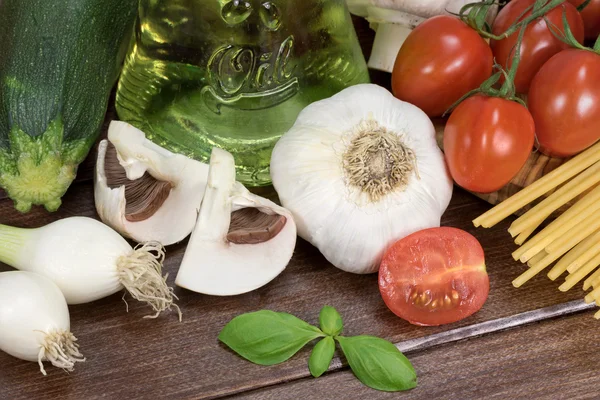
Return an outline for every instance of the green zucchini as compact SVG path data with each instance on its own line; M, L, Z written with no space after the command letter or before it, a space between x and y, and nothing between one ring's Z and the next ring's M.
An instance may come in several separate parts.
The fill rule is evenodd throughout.
M0 185L14 201L17 209L22 212L30 211L32 205L43 205L49 211L57 211L63 196L75 177L78 165L83 161L97 138L106 112L111 90L117 80L136 16L138 0L0 0Z

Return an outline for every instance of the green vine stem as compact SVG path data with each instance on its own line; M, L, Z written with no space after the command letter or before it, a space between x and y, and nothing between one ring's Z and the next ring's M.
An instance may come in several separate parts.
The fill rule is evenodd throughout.
M592 48L587 47L578 42L573 33L568 21L567 15L565 10L562 15L562 23L564 28L564 32L554 24L546 18L544 18L547 25L551 33L557 38L571 47L581 50L590 51L594 52L600 55L600 36L597 40Z
M509 71L507 71L495 62L494 67L495 73L478 88L471 91L463 96L446 111L443 116L447 115L463 101L475 95L484 95L490 97L497 97L517 102L527 108L526 102L517 96L514 82L521 60L521 47L525 32L529 24L542 17L553 34L562 36L560 39L578 48L584 48L575 38L568 24L565 11L563 15L563 23L565 27L564 35L544 16L551 10L563 4L566 0L537 0L521 14L515 23L505 32L499 35L494 35L489 32L481 30L488 12L493 5L498 5L497 0L485 0L478 3L467 4L461 10L459 16L483 36L495 40L502 40L519 31L518 37ZM600 52L600 37L593 49ZM500 89L494 88L504 76L504 81ZM529 17L522 19L528 12L532 12Z
M501 40L507 38L539 18L543 18L548 12L564 3L567 0L536 0L534 4L526 9L517 20L518 22L514 24L504 32L498 35L494 35L486 21L486 18L491 8L502 4L496 0L484 0L483 2L471 3L464 6L459 13L459 17L479 33L482 37L493 40ZM526 18L522 17L531 10L531 15Z
M525 102L521 98L517 97L514 81L521 59L521 46L527 25L521 27L515 48L515 54L509 71L508 72L497 63L493 66L498 72L495 73L478 88L471 91L463 96L444 113L443 117L452 111L457 106L466 99L475 95L484 95L490 97L498 97L517 102L523 106L527 107ZM500 89L494 89L495 85L499 82L502 77L504 77L504 83Z
M592 0L587 0L582 3L582 4L577 7L577 10L581 12L582 11L590 4Z

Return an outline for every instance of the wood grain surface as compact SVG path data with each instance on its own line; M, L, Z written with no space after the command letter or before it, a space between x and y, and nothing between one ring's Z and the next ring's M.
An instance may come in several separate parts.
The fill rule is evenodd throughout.
M27 363L0 353L0 399L57 398L69 399L116 398L149 398L159 393L168 393L177 398L212 398L308 377L306 362L309 352L305 350L285 364L272 367L260 367L244 361L218 343L217 336L221 328L236 315L265 308L292 313L310 322L316 323L320 308L326 304L336 307L344 317L347 334L371 334L397 342L434 335L438 333L537 309L580 298L578 290L565 294L558 292L555 284L540 276L518 291L509 283L523 268L509 257L513 246L506 232L507 223L486 231L473 229L470 220L489 207L486 203L458 189L443 219L443 224L464 229L477 236L485 249L491 285L490 296L484 308L472 317L459 323L437 328L425 328L413 326L397 318L386 308L379 295L376 275L360 276L345 273L334 268L311 246L303 241L299 242L292 262L282 275L266 287L245 295L225 298L200 295L176 288L184 315L183 323L178 323L174 314L166 314L155 320L142 319L149 311L145 306L129 301L131 311L127 314L120 294L91 304L71 307L72 331L78 336L82 351L89 360L70 374L50 367L48 377L42 377L34 363ZM23 227L40 226L59 218L75 215L95 216L91 183L75 184L65 198L64 205L57 214L51 215L40 209L25 215L17 213L8 199L0 201L0 222ZM169 247L165 270L171 274L171 284L183 254L185 244ZM591 314L586 317L593 323Z
M400 395L373 391L360 384L349 370L324 376L318 379L307 378L294 382L251 392L237 398L247 400L346 399L393 399L412 400L421 399L454 400L458 399L517 400L598 399L598 353L594 346L600 339L600 331L597 327L597 322L584 313L570 316L557 320L549 320L512 331L508 331L450 345L437 347L409 355L418 374L419 386L411 391Z
M386 308L379 294L376 275L361 276L345 273L334 268L309 244L300 239L291 263L283 274L267 286L249 294L233 297L210 297L176 288L183 314L183 322L178 322L174 313L167 313L156 319L143 319L151 310L129 299L129 314L119 294L87 305L70 307L72 328L87 359L71 373L48 367L48 377L42 377L36 364L21 361L0 352L0 399L206 399L232 396L259 399L372 399L380 398L435 399L593 398L594 378L598 371L596 344L600 327L589 311L581 311L581 290L577 287L567 294L558 292L555 283L540 275L518 291L510 283L524 268L509 256L515 247L506 231L511 219L489 230L475 230L470 221L489 208L489 204L457 188L442 224L463 229L477 236L485 250L491 288L489 299L482 310L466 320L443 327L427 328L413 326L396 317ZM312 323L317 323L319 309L326 304L336 307L344 317L347 335L366 334L379 336L403 345L418 343L408 354L419 374L419 388L407 393L389 395L365 388L338 361L327 375L318 380L310 379L307 365L309 349L305 349L286 363L271 367L261 367L243 360L217 341L217 335L225 324L238 314L265 309L289 312ZM24 227L38 227L61 218L77 215L95 217L90 167L86 167L64 198L63 206L56 214L49 214L39 207L25 215L16 213L9 198L0 200L0 223ZM168 248L165 269L172 284L185 248L185 243ZM531 324L537 318L520 320L514 317L537 310L555 310L558 305L560 312L541 313L543 322ZM359 36L367 44L370 35L363 24L358 26ZM374 80L383 82L390 77L374 72ZM499 329L509 326L514 329L498 333ZM10 269L0 264L0 271ZM274 197L268 190L262 193Z

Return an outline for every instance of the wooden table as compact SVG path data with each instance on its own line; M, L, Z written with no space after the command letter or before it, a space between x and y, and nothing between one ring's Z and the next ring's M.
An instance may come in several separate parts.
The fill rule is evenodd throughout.
M233 397L247 399L518 399L576 399L599 398L598 389L600 325L582 303L583 292L577 288L566 294L557 291L557 285L541 275L520 289L513 288L511 282L523 269L522 265L513 261L510 254L515 247L506 231L511 219L490 230L475 230L470 221L489 208L488 204L457 188L452 201L443 218L443 225L464 229L476 236L485 249L491 289L488 301L480 312L461 322L443 327L427 328L413 326L394 316L385 306L379 294L376 275L360 276L345 273L329 265L315 248L300 239L294 258L286 271L266 287L242 296L223 298L200 295L177 288L176 293L185 318L179 323L174 313L167 313L156 320L142 319L150 311L143 305L130 300L128 314L119 294L91 304L70 307L73 330L88 361L78 365L72 374L48 366L48 377L43 377L35 363L23 362L0 352L0 399L200 399ZM271 367L261 367L241 359L217 341L217 335L226 323L238 314L264 309L289 312L312 323L317 323L319 309L326 304L336 307L343 316L347 335L366 334L380 336L398 344L412 362L418 374L420 386L409 392L392 395L363 387L337 357L329 372L319 379L311 379L307 366L309 350L305 349L286 363ZM19 214L7 198L0 199L0 222L23 227L37 227L58 219L75 215L96 217L89 161L81 168L78 180L65 196L63 205L57 213L49 214L38 208L26 215ZM185 248L185 244L169 247L165 267L172 285ZM372 36L364 23L358 22L358 31L367 51ZM374 80L385 85L390 76L374 73ZM0 265L0 271L10 269Z

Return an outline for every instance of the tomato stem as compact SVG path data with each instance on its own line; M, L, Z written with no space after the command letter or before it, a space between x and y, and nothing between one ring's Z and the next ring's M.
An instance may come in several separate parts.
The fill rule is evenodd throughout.
M500 69L501 73L505 76L505 81L500 91L500 96L511 99L515 99L516 89L514 81L521 61L521 47L525 32L527 28L527 25L524 25L520 30L514 51L514 55L508 73L504 69L498 65L496 67Z
M594 45L593 49L596 53L600 54L600 35Z
M462 7L458 15L462 20L474 29L480 34L484 32L491 32L491 28L487 22L487 16L491 8L497 5L502 5L503 3L496 0L486 0L479 2L466 4L466 5Z
M509 71L504 70L501 65L495 62L494 69L499 70L483 83L480 87L469 92L462 97L449 108L443 115L444 116L450 112L463 101L470 97L479 94L491 97L498 97L517 102L526 107L525 102L516 96L516 88L514 83L515 77L517 73L521 58L521 46L527 26L526 25L521 28L515 48L515 53ZM493 87L500 81L501 77L505 78L503 85L499 90Z
M498 41L507 38L515 33L524 26L527 26L534 21L542 17L551 10L566 2L566 0L538 0L523 12L519 19L521 19L527 12L531 11L531 15L514 24L504 32L498 35L494 35L491 30L485 19L491 7L502 4L496 0L487 0L480 2L467 4L461 10L459 15L462 20L474 29L483 37L489 39Z
M573 33L568 21L566 10L563 10L562 19L563 26L564 28L564 32L558 27L545 17L544 19L550 31L556 38L570 46L570 47L575 48L582 50L591 51L600 54L600 37L593 48L589 48L585 46L578 42Z
M585 0L584 2L577 7L577 10L581 12L582 11L590 4L592 0Z

